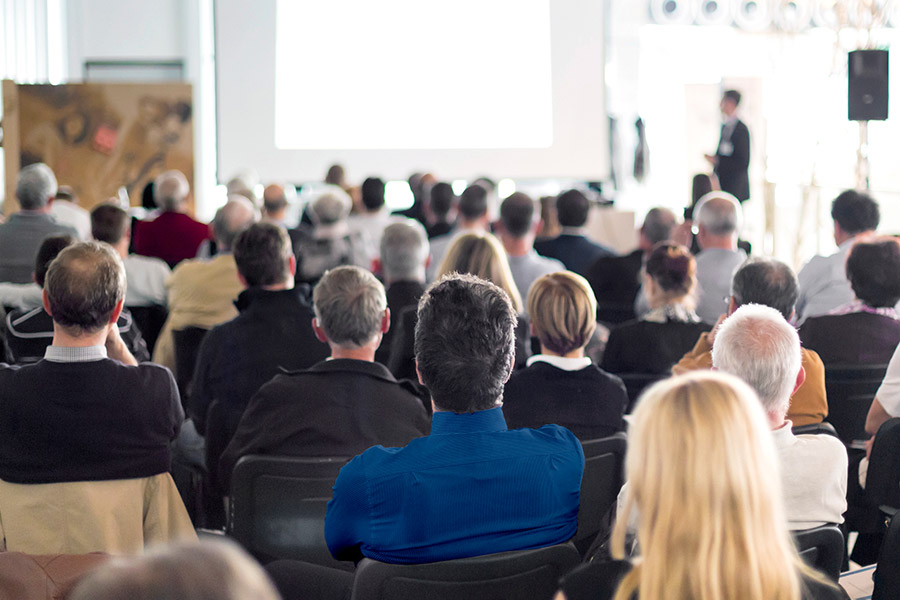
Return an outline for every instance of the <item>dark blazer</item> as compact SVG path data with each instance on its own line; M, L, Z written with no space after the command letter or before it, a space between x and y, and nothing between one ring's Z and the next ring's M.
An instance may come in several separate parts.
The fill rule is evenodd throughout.
M398 382L382 364L350 359L336 359L320 362L306 370L277 375L253 396L230 443L222 455L219 465L219 475L223 490L229 490L231 473L237 460L244 455L258 454L317 457L340 456L352 457L375 445L400 447L430 432L430 420L422 401L411 382Z
M604 256L595 261L590 267L585 277L591 286L597 299L598 311L597 317L599 321L615 324L635 319L634 304L641 287L640 273L643 263L643 250L637 249L629 254L621 256Z
M718 178L721 189L733 195L741 202L749 199L750 195L748 170L750 158L750 137L748 127L738 119L728 141L720 136L720 140L716 155L716 163L714 171ZM729 155L721 154L722 142L730 142L733 150ZM722 126L722 134L724 135L726 125Z
M799 329L799 333L802 345L818 354L827 368L827 364L888 364L900 341L900 321L885 316L862 312L839 315L826 315L808 318Z
M621 379L602 370L593 364L577 371L565 371L545 362L536 362L530 366L513 374L505 387L503 401L503 412L509 428L537 428L547 424L556 424L566 427L582 440L602 438L624 430L623 415L628 399L625 387Z
M669 374L672 366L693 347L700 334L710 330L710 326L702 322L688 323L673 321L662 323L640 320L625 323L612 330L608 340L601 365L603 369L613 373L630 373Z
M581 275L585 276L591 265L601 257L616 255L611 249L593 242L582 235L567 234L563 233L555 238L535 241L534 246L535 250L543 256L560 260L567 269Z
M410 306L415 308L426 287L423 283L412 281L398 281L386 286L387 305L390 310L392 323L388 331L384 334L380 345L376 352L375 360L385 365L389 362L391 347L403 311ZM415 379L414 375L406 378Z

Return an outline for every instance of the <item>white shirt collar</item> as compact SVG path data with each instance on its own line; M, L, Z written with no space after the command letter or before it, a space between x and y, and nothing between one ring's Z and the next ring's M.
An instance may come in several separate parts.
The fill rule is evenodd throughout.
M575 371L583 369L592 364L590 357L574 358L570 358L539 354L531 357L526 361L526 366L530 366L537 362L545 362L559 369L567 371Z
M81 347L67 347L50 345L46 349L44 358L48 361L62 363L85 362L91 362L108 358L107 350L104 345Z
M792 431L793 424L790 420L785 420L785 423L779 428L772 430L772 433L776 448L783 448L792 445L797 441Z

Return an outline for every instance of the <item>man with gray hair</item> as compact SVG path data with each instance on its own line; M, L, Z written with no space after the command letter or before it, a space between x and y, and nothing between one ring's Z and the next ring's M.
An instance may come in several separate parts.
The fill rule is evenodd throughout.
M747 258L746 252L737 248L737 238L741 223L741 208L737 199L725 192L713 191L702 197L699 201L694 212L698 227L697 240L702 251L696 256L698 291L697 315L706 323L714 324L725 311L726 307L724 299L728 294L734 270Z
M428 238L425 229L418 221L402 218L402 221L392 223L385 228L380 241L379 257L373 261L372 269L376 274L380 273L386 289L387 305L396 324L403 319L410 320L412 328L415 322L415 307L425 290L425 271L430 259ZM383 364L387 364L396 328L392 327L385 333L376 354L376 360Z
M353 456L374 445L393 447L403 446L413 439L430 433L430 420L415 386L409 382L398 382L384 366L374 361L375 352L391 322L383 285L369 272L356 266L343 266L326 272L313 291L314 314L313 328L318 339L330 347L331 356L308 369L276 375L254 395L241 419L236 432L221 458L218 472L224 489L228 489L232 470L239 457L250 454L267 454L297 456Z
M789 527L795 530L807 529L829 523L841 523L846 509L847 453L842 443L831 435L793 435L791 421L785 418L793 394L805 380L805 372L801 365L801 349L799 335L777 310L767 306L748 304L739 308L720 325L712 350L713 368L740 377L756 391L769 422L780 460L782 484Z
M16 195L20 208L18 212L12 214L6 223L0 225L0 282L9 282L19 284L29 284L32 280L32 273L38 249L45 238L51 236L67 235L79 239L79 235L75 228L58 222L50 213L50 207L58 188L56 179L51 169L45 163L36 163L21 169L17 180Z
M353 265L369 268L371 264L371 258L367 253L365 239L360 232L351 230L348 223L352 202L348 194L336 186L330 186L311 202L307 211L313 224L311 228L303 223L291 232L297 264L297 281L313 284L329 269L344 265Z
M135 253L162 259L173 269L180 261L196 257L202 243L210 238L210 231L208 225L197 221L187 214L190 189L187 179L180 171L170 170L162 173L154 180L154 200L162 212L153 221L140 221L135 224L133 233Z
M172 331L192 327L207 329L236 317L238 313L234 303L243 288L238 275L238 269L231 251L232 245L237 235L257 219L258 214L252 203L244 197L234 195L217 211L213 221L213 227L218 253L210 259L196 259L184 261L175 268L167 283L169 316L157 340L153 356L154 362L175 369L174 343Z

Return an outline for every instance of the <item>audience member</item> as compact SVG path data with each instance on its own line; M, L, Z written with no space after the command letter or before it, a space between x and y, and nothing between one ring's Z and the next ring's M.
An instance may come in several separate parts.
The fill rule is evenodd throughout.
M312 327L313 316L310 288L304 284L294 287L295 262L287 232L275 223L255 223L240 233L234 243L233 254L241 284L246 288L238 297L235 304L240 314L232 320L213 327L204 338L198 353L188 411L199 433L205 436L207 444L207 466L211 476L217 473L218 455L229 442L250 399L267 382L282 370L305 369L328 357L327 347L318 343ZM207 414L212 402L217 400L220 412L217 423L220 429L209 432Z
M427 219L426 231L429 239L450 233L455 225L458 199L449 183L440 182L431 187L429 201L424 208Z
M716 323L721 315L725 313L727 296L734 271L747 259L746 252L737 248L737 237L741 224L741 206L735 198L725 192L712 192L700 200L695 210L695 214L698 227L697 240L702 252L696 255L698 290L697 313L701 320L710 324Z
M536 241L534 246L538 253L546 257L559 260L570 270L583 276L587 274L588 269L601 257L615 255L611 249L589 240L585 234L585 228L590 210L590 201L582 192L572 189L559 195L556 202L556 210L561 232L556 238Z
M331 357L307 369L277 375L253 396L239 423L236 433L220 459L219 476L224 490L228 489L232 470L238 459L248 454L264 454L302 456L353 456L376 444L392 447L406 445L410 440L429 433L429 420L426 410L411 384L399 383L383 365L374 362L375 352L391 322L383 286L372 274L358 267L346 266L327 271L313 291L315 318L313 326L317 338L331 348Z
M177 544L160 548L150 554L139 557L115 559L86 576L67 597L67 600L219 600L280 600L279 596L263 570L246 552L235 543L224 540L189 544Z
M846 500L848 459L845 447L837 438L829 435L793 435L791 421L785 419L792 395L804 381L805 373L801 365L801 345L797 332L776 309L760 305L744 305L731 314L718 328L712 351L713 366L717 370L737 376L748 384L757 394L766 414L773 436L780 465L785 506L789 527L796 530L808 529L830 523L842 523L847 504Z
M364 210L359 214L354 215L349 218L349 225L351 230L359 232L363 237L369 262L379 256L379 250L382 233L389 224L404 219L400 217L392 216L385 203L385 182L378 177L370 177L363 181L361 188L361 199Z
M263 195L262 218L264 220L285 226L285 221L287 217L288 202L284 187L277 184L270 184L264 188Z
M900 345L890 359L886 373L867 414L865 429L867 434L874 436L883 423L892 417L900 417Z
M602 256L591 265L586 276L595 294L598 304L598 320L614 324L634 319L636 315L634 308L641 286L640 272L646 257L655 245L661 242L672 239L672 233L676 225L676 218L674 212L664 208L653 208L648 212L640 229L638 248L629 254L621 256Z
M10 311L6 318L7 341L14 361L18 364L29 364L38 362L43 358L55 335L54 321L43 303L37 307ZM76 244L75 238L68 236L52 236L44 239L38 251L34 271L34 281L38 290L44 287L46 275L52 262L65 248ZM140 362L150 360L149 351L129 311L124 306L118 315L116 325L127 350Z
M45 238L51 236L71 236L78 239L78 232L72 227L58 222L50 213L50 206L57 192L57 181L52 171L46 164L36 163L23 168L19 173L15 193L20 207L19 211L10 215L5 223L0 224L0 282L24 284L30 283L38 249Z
M395 215L414 219L425 225L426 221L424 207L425 201L430 189L437 181L434 175L430 173L417 173L410 174L408 179L408 183L414 199L413 204L410 208L396 212Z
M387 225L381 238L379 258L374 261L373 270L381 275L385 285L387 302L392 318L399 319L404 310L408 308L414 309L425 289L425 270L430 259L428 242L426 232L419 222L411 219L404 220ZM376 361L386 365L389 361L391 345L395 329L392 327L383 335L381 344L376 352Z
M847 189L832 202L833 236L839 251L829 256L815 256L799 271L800 293L797 303L798 324L802 324L807 318L826 314L853 300L853 293L851 285L846 276L845 264L849 251L853 244L873 234L879 225L880 213L878 204L867 194Z
M89 240L91 236L91 225L89 212L83 208L79 206L79 200L73 189L70 186L62 185L58 187L54 200L50 205L50 213L58 222L75 228L81 241Z
M565 270L565 266L560 261L543 257L537 254L533 246L535 237L541 228L541 222L535 212L534 201L526 194L517 192L504 199L500 207L500 221L498 225L498 236L503 245L514 281L521 297L526 298L533 282L543 275Z
M531 286L527 302L527 310L531 323L531 332L540 342L541 353L528 358L527 368L514 372L505 386L503 412L510 428L530 427L535 428L547 424L558 424L566 427L582 440L606 437L624 429L623 415L628 399L624 385L619 378L600 369L584 353L595 329L596 303L589 285L583 278L571 272L563 271L542 276Z
M758 304L774 308L789 322L794 314L794 307L798 293L797 278L790 267L779 261L769 258L754 257L746 261L734 274L731 293L728 303L728 314L732 313L744 304ZM824 366L818 354L804 347L801 351L805 379L793 396L787 415L795 427L821 422L827 414L827 407L824 377ZM701 334L695 346L672 368L675 374L700 369L712 368L711 352L717 329L715 326L710 332Z
M602 368L614 373L668 374L673 366L691 347L695 339L708 328L695 313L696 262L687 248L670 242L661 242L654 247L647 258L643 280L643 289L651 310L641 319L621 324L613 329L609 336L601 365Z
M714 373L698 373L661 382L652 387L637 406L629 434L626 474L629 484L624 510L619 513L611 544L613 562L589 562L562 579L558 600L625 600L638 597L642 600L682 600L738 598L742 600L840 600L845 593L805 565L795 549L786 524L775 446L754 392L736 377ZM629 519L635 512L641 515L636 536L643 556L633 564L625 560L624 542Z
M197 259L186 261L175 268L167 283L169 316L159 336L153 355L153 361L174 370L175 362L173 331L190 327L209 328L234 318L239 313L233 303L243 289L231 249L234 241L239 233L256 220L256 212L251 202L242 196L229 196L227 203L217 211L212 225L219 254L211 259Z
M458 221L454 230L444 235L435 237L430 240L432 260L426 273L427 279L432 282L437 277L437 270L450 246L457 236L467 233L479 233L489 231L490 220L488 214L488 190L480 184L473 184L465 189L459 199L458 208Z
M825 315L807 318L798 332L804 346L816 352L825 364L887 365L900 341L900 318L894 308L900 299L900 242L895 238L883 238L878 240L857 242L849 251L846 262L846 273L855 297L853 301Z
M152 221L136 221L133 233L135 253L162 259L173 269L180 261L196 257L202 243L210 238L210 229L208 225L195 220L187 214L190 189L187 179L180 171L170 170L159 175L154 182L154 194L155 202L162 212Z
M111 203L97 205L90 213L91 233L94 239L110 244L122 258L126 273L127 286L125 301L125 307L166 306L167 302L166 282L172 271L165 262L160 259L128 253L131 237L131 221L126 211Z
M360 232L349 229L348 220L352 202L347 194L338 188L330 188L312 201L307 211L313 224L312 228L301 224L292 235L297 266L297 279L302 282L313 284L328 270L345 265L352 265L370 268L371 258L368 254L365 240Z

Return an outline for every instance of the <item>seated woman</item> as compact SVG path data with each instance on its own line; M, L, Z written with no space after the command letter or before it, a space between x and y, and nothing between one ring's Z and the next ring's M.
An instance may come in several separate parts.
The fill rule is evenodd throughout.
M709 326L701 322L694 310L696 303L693 293L696 283L696 262L686 247L669 242L661 242L654 247L647 260L643 280L643 289L651 309L642 319L624 323L611 331L600 367L613 373L669 374L673 364L689 351L701 333L708 330Z
M539 339L541 352L528 359L527 368L513 373L504 390L503 413L510 428L530 427L535 428L548 424L558 424L566 427L582 440L606 437L624 429L622 417L628 399L622 380L596 367L585 355L585 348L596 327L596 303L593 292L585 279L571 272L563 271L542 276L532 284L528 295L527 310L531 320L531 334Z
M512 276L503 246L497 238L489 233L473 232L457 236L449 247L438 269L435 279L438 280L445 275L456 272L472 274L493 283L506 292L519 316L519 320L516 332L516 349L515 364L516 368L523 368L529 355L530 336L527 318L523 311L523 303ZM416 306L405 309L400 315L391 316L397 329L392 340L388 368L397 379L417 379L413 344L416 319Z
M803 346L818 353L826 367L830 364L846 364L887 365L900 341L900 318L894 308L900 298L900 240L891 237L856 243L851 249L845 265L846 274L855 295L854 301L826 315L806 319L798 331Z
M618 560L585 564L563 579L557 600L631 600L679 600L739 598L743 600L836 600L845 597L843 592L800 560L789 533L782 498L776 450L762 408L752 389L735 377L713 372L695 372L653 385L639 402L629 434L626 474L629 484L624 513L619 515L612 537L612 554ZM624 560L624 537L630 513L635 510L640 514L637 537L642 556L633 566Z

